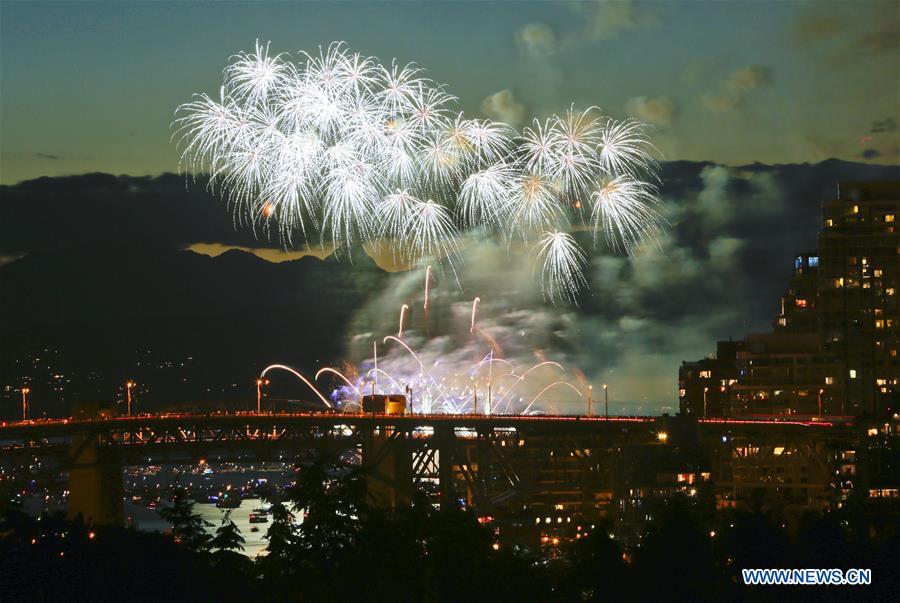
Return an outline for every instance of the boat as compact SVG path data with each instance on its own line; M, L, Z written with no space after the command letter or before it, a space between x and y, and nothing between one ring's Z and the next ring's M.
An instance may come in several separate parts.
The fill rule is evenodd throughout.
M240 497L234 496L222 496L216 503L216 507L219 508L234 509L240 507L242 500Z

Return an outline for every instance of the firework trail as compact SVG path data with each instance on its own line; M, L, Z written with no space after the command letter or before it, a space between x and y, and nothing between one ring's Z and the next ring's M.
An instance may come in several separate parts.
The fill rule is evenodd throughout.
M406 312L408 309L408 304L403 304L401 308L399 321L398 338L402 338L403 332L404 320Z
M299 372L291 367L279 364L274 364L265 368L260 374L260 378L264 378L271 370L280 370L288 372L295 376L311 389L325 406L331 409L333 406L315 386L315 385Z
M473 300L471 316L470 333L473 333L475 328L476 315L478 303L481 301L479 297L477 297Z
M547 236L565 233L587 212L594 241L604 237L610 246L628 251L659 228L653 150L643 123L607 119L595 107L537 121L520 132L493 121L466 118L454 108L456 99L414 65L384 64L334 43L315 54L271 55L268 46L257 43L253 52L237 54L226 68L218 100L202 94L179 108L173 125L186 171L209 173L209 186L233 206L236 221L276 234L289 245L299 236L304 244L330 242L338 254L355 244L386 241L395 257L413 266L435 261L453 270L461 233L472 230L535 244L543 251L542 290L553 302L573 299L585 286L583 253L569 234L546 249Z

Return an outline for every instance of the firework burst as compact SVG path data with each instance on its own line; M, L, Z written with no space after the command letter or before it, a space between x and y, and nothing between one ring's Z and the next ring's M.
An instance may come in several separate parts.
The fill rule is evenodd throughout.
M185 170L209 173L210 187L232 205L238 222L247 222L292 244L298 235L304 244L328 242L338 250L381 239L390 245L395 255L416 266L431 260L453 267L462 233L475 229L533 245L541 262L542 288L552 301L574 300L585 284L586 255L566 232L581 211L589 214L595 242L604 237L611 246L630 252L641 239L652 235L660 222L656 207L654 150L641 123L633 120L619 122L606 118L594 107L581 112L572 107L563 115L535 122L520 133L500 123L464 117L455 107L455 98L412 65L381 64L377 59L349 51L343 43L334 43L315 54L302 53L295 59L257 43L253 52L233 56L217 100L204 94L179 107L174 124Z

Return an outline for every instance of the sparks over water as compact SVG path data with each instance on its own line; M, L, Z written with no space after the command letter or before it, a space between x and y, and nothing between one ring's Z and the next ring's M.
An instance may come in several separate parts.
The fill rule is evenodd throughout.
M653 149L642 122L605 118L595 106L538 121L518 132L499 122L466 118L454 108L456 99L414 65L384 64L334 43L314 54L270 55L268 45L257 44L253 52L237 54L227 67L218 100L202 94L179 108L174 124L187 171L209 174L209 185L234 207L236 221L276 234L286 243L332 244L337 253L348 253L353 244L385 240L396 258L414 266L436 261L456 272L462 234L472 231L532 245L543 259L542 290L552 302L571 300L588 284L583 275L585 255L569 232L588 215L594 241L604 237L610 246L628 251L659 228Z

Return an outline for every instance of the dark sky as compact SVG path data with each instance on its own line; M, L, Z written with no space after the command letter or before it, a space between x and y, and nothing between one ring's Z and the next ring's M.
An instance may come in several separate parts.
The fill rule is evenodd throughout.
M571 103L581 106L597 105L613 116L636 115L659 126L654 140L667 159L711 160L725 164L815 162L831 157L889 163L898 158L898 11L894 2L522 2L215 2L5 2L0 5L0 69L3 81L0 90L0 178L5 184L39 176L99 171L137 175L176 171L178 157L169 140L173 110L197 92L216 92L227 57L252 48L255 40L271 41L274 52L314 51L318 45L341 39L363 53L418 63L459 98L462 109L512 121L563 110Z

